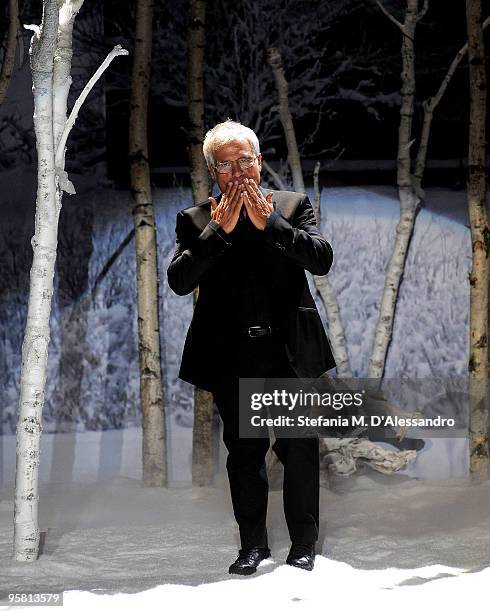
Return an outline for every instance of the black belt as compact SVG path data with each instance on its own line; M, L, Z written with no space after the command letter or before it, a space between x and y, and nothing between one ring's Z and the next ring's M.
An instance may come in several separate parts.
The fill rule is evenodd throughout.
M255 338L274 335L273 334L278 330L269 325L257 325L244 328L241 331L242 334L250 338Z

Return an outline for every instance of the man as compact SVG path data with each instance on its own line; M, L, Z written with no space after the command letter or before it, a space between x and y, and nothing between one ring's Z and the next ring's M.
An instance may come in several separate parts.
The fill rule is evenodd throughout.
M270 556L266 527L268 489L265 460L270 440L240 438L238 424L238 386L240 377L316 377L336 365L305 276L305 269L316 275L327 275L333 260L332 249L316 227L314 211L306 195L283 191L265 191L259 186L262 163L258 139L254 132L241 124L229 120L217 125L206 134L203 149L210 174L221 190L220 196L177 213L176 249L167 273L170 287L179 295L189 294L199 285L199 296L186 340L179 377L212 392L224 426L223 440L228 451L227 468L234 514L239 527L241 546L238 557L229 569L229 573L252 574L262 560ZM312 571L319 523L319 467L318 438L288 439L276 439L273 448L284 466L283 498L285 515L292 544L286 563Z

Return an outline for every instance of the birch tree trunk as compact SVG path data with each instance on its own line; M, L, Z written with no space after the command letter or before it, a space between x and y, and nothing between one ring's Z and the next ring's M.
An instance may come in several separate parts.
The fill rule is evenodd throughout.
M280 51L276 48L269 48L268 53L268 60L274 73L278 95L279 113L285 136L288 152L288 160L291 167L293 179L293 186L295 191L304 193L305 189L299 151L297 145L294 125L288 102L288 86L285 76ZM326 276L313 276L314 283L325 309L329 324L329 338L331 342L333 354L337 364L337 374L341 377L353 377L348 358L345 337L340 317L340 311L334 290ZM321 230L321 214L318 202L315 208L318 226ZM316 192L318 198L318 170L317 172Z
M414 41L416 25L428 8L427 1L422 10L418 11L418 0L407 0L404 24L400 23L389 14L390 19L395 22L402 32L402 70L401 77L402 83L401 92L402 100L398 135L397 180L400 205L400 219L397 225L395 243L387 268L382 300L367 374L367 378L380 379L383 375L387 353L392 334L396 302L417 212L420 200L412 183L411 170L411 157L410 153L415 90L415 64ZM380 2L378 3L382 10L386 13Z
M369 441L353 437L340 440L320 438L320 455L322 459L322 464L327 465L330 472L339 474L348 475L355 471L359 462L363 460L374 469L387 473L399 470L415 459L416 453L412 451L390 451L376 445ZM352 373L349 362L339 307L334 290L326 277L313 276L315 285L324 305L329 323L329 337L337 366L337 373L340 378L352 378ZM321 221L319 177L319 164L315 166L314 179L315 199L314 208L319 228ZM397 412L397 407L392 405L381 395L377 399L380 412L386 411L392 413ZM266 462L268 473L272 474L277 461L276 455L269 451ZM294 136L294 126L292 118L288 107L282 109L281 118L288 117L286 124ZM286 138L288 146L288 160L291 154L290 147L296 146L296 154L299 160L299 154L295 138ZM275 65L281 64L280 58L275 57ZM331 379L332 388L335 388L335 379ZM304 185L303 179L301 171L301 184ZM294 185L296 192L299 186ZM374 401L374 395L369 401ZM362 432L352 432L357 435ZM280 53L275 49L276 54Z
M189 123L188 150L191 172L191 184L194 204L197 204L206 200L209 194L208 173L202 147L204 136L204 94L203 77L204 59L206 0L190 0L189 7L189 23L187 35L187 82ZM194 395L194 411L192 465L192 480L194 485L205 486L211 484L213 477L213 448L212 425L214 407L212 394L195 386ZM199 289L197 287L193 294L194 306L197 301Z
M400 114L397 179L401 209L401 218L396 230L397 234L393 253L388 267L380 315L376 330L374 343L367 377L379 378L383 375L387 352L392 333L395 306L408 246L412 233L419 200L424 198L424 193L421 185L426 166L426 158L433 116L459 64L468 51L468 43L464 44L454 57L436 93L423 102L424 116L414 170L411 175L410 167L411 127L415 89L414 46L414 37L416 25L428 10L429 2L425 0L421 11L417 12L418 4L416 0L408 1L404 24L397 21L384 7L381 2L376 0L383 13L402 31L402 58L403 62L402 81L402 106ZM484 30L490 23L489 17L479 26Z
M205 32L206 0L189 0L189 25L187 35L187 85L189 124L188 143L188 150L191 167L191 184L194 203L200 203L208 199L209 192L208 172L202 149L204 136L204 64Z
M429 98L423 102L424 116L419 147L417 154L413 179L414 186L418 194L423 198L423 192L421 188L421 184L426 165L426 159L431 126L434 112L446 91L449 84L455 72L461 61L468 51L468 42L466 42L457 53L450 65L447 72L440 85L435 95ZM486 18L482 25L483 31L490 23L490 17Z
M38 555L39 543L38 508L38 475L40 442L49 341L50 337L49 324L57 242L57 228L60 209L59 204L55 166L55 153L52 117L53 109L53 67L58 25L58 0L44 0L42 24L31 39L30 58L33 82L34 108L34 123L38 160L38 185L36 203L35 232L31 242L33 250L33 260L30 275L30 287L26 328L23 340L18 424L17 429L16 470L14 520L14 557L16 561L35 561Z
M33 561L38 557L39 543L38 506L38 478L39 456L50 331L49 326L62 191L75 192L64 171L64 155L66 141L83 102L97 80L115 56L128 53L118 46L112 51L83 90L67 120L66 117L66 67L71 61L71 51L66 50L70 44L73 20L84 0L44 0L42 26L29 26L35 33L31 40L30 52L34 101L34 123L38 161L38 185L36 201L35 232L31 242L33 249L33 260L31 270L27 320L22 349L21 378L17 432L17 455L14 518L14 558L18 561Z
M329 326L329 338L331 342L336 364L337 375L341 378L352 378L353 374L350 366L345 336L341 319L340 309L335 292L327 276L313 276L313 280L318 293L323 303L328 318ZM317 162L314 173L314 180L315 202L314 206L318 228L321 228L321 190L319 184L319 175L320 163Z
M59 24L57 42L54 59L53 86L53 119L54 141L57 148L60 141L67 119L68 97L72 81L71 75L72 59L73 53L72 49L73 29L74 21L82 5L84 0L71 0L71 2L64 2L59 14ZM61 404L57 422L58 431L69 431L73 425L73 420L78 418L79 406L76 407L76 413L73 413L73 408L65 394L59 394L57 399ZM72 355L73 347L62 341L66 336L67 324L62 322L60 327L61 343L61 366L59 370L61 389L67 380L66 373L67 366L66 352L70 350ZM65 161L65 152L64 147L59 160L60 166L60 171L64 171ZM71 361L69 368L80 368L81 358ZM73 386L80 386L81 378L74 378L70 381ZM58 189L57 194L60 210L61 208L62 190ZM55 445L53 455L53 463L59 460ZM78 351L83 350L83 343L77 343ZM73 329L73 323L69 322L68 328ZM70 459L74 463L74 454ZM70 460L65 457L65 462Z
M0 106L5 98L11 78L15 62L15 54L17 43L17 38L19 30L19 11L18 0L9 0L9 26L5 46L5 51L2 65L0 73Z
M143 481L146 486L165 486L167 482L166 429L160 354L160 338L158 314L158 285L156 232L151 190L147 138L147 118L151 60L153 5L152 0L138 0L136 12L136 27L130 103L129 148L131 187L133 198L133 217L135 234L137 281L140 389L143 423Z
M487 88L486 81L485 54L482 20L482 0L466 0L470 97L469 143L468 160L468 204L472 241L472 267L469 279L470 283L470 345L469 368L470 418L470 472L473 480L481 480L487 477L489 464L487 391L488 333L488 299L490 231L486 207L485 153L486 149L485 133Z
M268 62L273 72L277 88L279 113L284 132L288 150L288 161L292 174L294 188L296 192L304 193L305 191L300 157L296 137L295 131L289 107L288 92L288 84L285 75L282 63L282 58L279 49L272 47L268 49Z

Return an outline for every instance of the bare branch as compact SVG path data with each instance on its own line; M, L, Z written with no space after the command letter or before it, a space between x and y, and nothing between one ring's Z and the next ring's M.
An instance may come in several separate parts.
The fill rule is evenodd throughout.
M123 49L120 45L116 45L107 56L87 84L76 101L71 112L69 117L66 122L65 127L61 136L56 153L56 167L60 169L62 165L63 153L68 136L76 120L80 108L91 90L115 57L121 55L127 55L130 53L125 49Z
M264 160L262 160L262 165L271 176L275 185L277 186L279 190L287 190L287 187L281 177L277 172L273 170L269 163Z
M419 21L424 17L428 10L429 6L429 0L424 0L423 8L422 9L417 15L416 20Z
M447 89L448 85L461 61L468 51L468 42L466 42L457 53L450 65L447 72L442 81L436 94L423 102L424 116L420 143L416 159L415 169L414 173L416 190L420 190L423 175L425 168L427 151L433 115L434 111L438 105ZM482 28L484 31L490 23L490 16L483 21Z
M104 279L113 265L122 253L127 245L129 244L134 236L135 232L134 228L132 228L115 250L108 259L102 268L101 272L98 274L90 293L85 299L86 300L95 303L95 299L98 288L103 279Z
M402 32L404 32L404 28L403 24L398 21L384 6L381 2L380 0L376 0L376 2L380 8L381 10L389 20L393 22Z

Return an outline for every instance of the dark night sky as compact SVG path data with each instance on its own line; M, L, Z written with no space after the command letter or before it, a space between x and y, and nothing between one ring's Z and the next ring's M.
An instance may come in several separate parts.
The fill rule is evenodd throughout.
M342 159L396 159L399 106L376 106L379 113L378 120L358 103L353 101L332 103L336 113L333 119L323 121L317 139L325 147L338 145L344 149ZM419 127L422 116L421 101L436 90L452 59L465 40L465 5L463 1L447 3L442 0L432 0L429 12L417 28L416 49L417 83L417 105L414 121L415 129ZM317 44L326 46L330 55L340 50L353 50L363 42L369 47L380 51L376 66L383 75L374 84L384 93L390 93L398 90L400 82L399 76L401 68L400 48L401 34L381 13L372 2L363 2L361 7L338 21L325 38L317 40ZM433 124L433 134L430 142L429 157L440 159L458 159L466 155L467 139L467 67L464 59L436 112ZM153 97L150 104L149 131L152 163L154 167L171 166L183 166L187 164L185 141L186 109L169 106L157 97ZM123 106L119 105L118 111L109 116L108 138L113 150L121 152L124 148L126 117ZM299 143L305 138L317 118L303 118L295 120ZM219 35L220 30L215 27L207 36L206 60L210 63L216 63L218 58L213 55L213 37ZM276 141L274 158L285 157L285 151L281 141ZM392 3L395 14L401 18L404 1ZM312 147L305 149L304 158L317 159L316 151ZM343 85L356 87L355 72ZM165 76L155 68L153 75L154 82ZM120 166L122 162L120 156L116 165Z
M166 92L180 89L185 81L185 20L186 0L157 1L155 5L153 69L149 119L150 160L154 168L186 166L186 108L168 104ZM378 54L374 61L378 73L373 78L373 92L388 94L399 90L401 33L381 13L373 1L352 3L352 9L341 15L327 33L316 36L311 43L318 49L324 49L323 61L330 71L335 67L336 58L354 56L360 47ZM115 61L94 94L91 108L81 113L72 137L86 156L88 166L107 152L109 175L123 183L126 172L128 102L131 64L130 57ZM334 146L344 149L341 159L396 159L399 106L376 105L377 119L358 102L345 100L330 100L326 108L335 115L322 119L314 144L304 147L304 160L332 157L321 150ZM414 125L417 131L422 116L420 102L436 90L452 59L465 40L465 1L431 0L428 13L418 26L416 36L417 102ZM74 66L78 66L73 88L75 94L112 45L119 42L131 50L134 18L131 4L107 0L100 2L87 0L75 24L75 51ZM468 103L467 98L467 67L464 59L434 117L429 157L439 159L459 159L466 156ZM230 35L229 24L233 24L234 12L242 19L246 17L247 0L227 4L220 0L209 0L208 5L208 25L206 43L206 61L209 66L218 66L223 49L218 42ZM22 23L39 22L41 6L40 0L25 0ZM302 143L318 120L315 115L296 118L298 141ZM286 154L280 131L265 148L269 159L285 158ZM352 71L340 83L341 87L355 88L360 80L373 77L367 73ZM277 36L280 44L282 35L274 31L275 15L270 11L263 14L272 39ZM403 0L384 0L393 13L400 18L405 4ZM311 3L311 23L329 6L328 2ZM207 124L226 117L210 110L206 115ZM242 61L246 71L249 52L244 40ZM12 91L9 95L32 96L29 88L22 92ZM271 0L254 3L259 9L270 5ZM226 115L239 119L231 106ZM211 104L216 87L205 98ZM0 27L5 30L6 19L4 14ZM215 83L208 74L205 84ZM304 63L309 59L306 45ZM86 152L95 149L91 159ZM291 76L286 64L286 76ZM223 110L228 108L222 99Z

